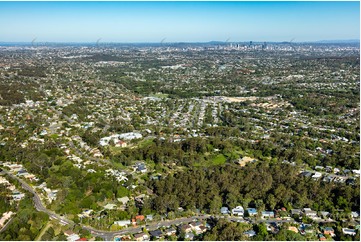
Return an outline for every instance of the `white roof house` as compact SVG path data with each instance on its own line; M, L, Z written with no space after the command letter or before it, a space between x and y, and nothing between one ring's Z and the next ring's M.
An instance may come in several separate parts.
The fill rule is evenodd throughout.
M315 172L314 176L313 174L312 177L313 178L317 179L322 177L322 173L318 172Z
M124 227L130 225L131 223L131 221L129 220L123 220L119 221L115 221L114 224Z
M343 234L348 235L352 235L352 236L356 235L356 230L347 228L342 228Z
M130 199L128 198L130 197L124 196L126 197L118 198L117 199L117 200L125 205L126 204L127 204Z
M243 216L244 214L244 208L241 206L237 206L237 207L232 209L232 214L234 215Z
M116 208L116 205L114 204L109 203L103 207L106 209L111 210L112 210Z
M81 238L80 237L78 234L72 234L67 237L67 241L75 241Z

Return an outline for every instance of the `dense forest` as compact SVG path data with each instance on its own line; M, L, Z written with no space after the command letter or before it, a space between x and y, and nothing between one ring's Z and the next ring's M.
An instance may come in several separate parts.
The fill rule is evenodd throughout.
M241 205L245 207L256 207L259 211L284 207L288 209L297 208L310 207L317 211L323 210L332 211L339 209L346 211L359 210L360 204L359 198L360 196L359 190L351 186L345 184L325 183L300 176L297 171L293 166L286 164L271 164L259 162L257 163L252 163L243 168L238 167L234 165L226 165L221 167L197 168L171 175L162 180L156 181L151 181L149 185L152 187L156 195L153 201L153 209L162 213L176 210L179 206L189 208L197 208L211 213L218 212L222 206L227 206L231 208Z

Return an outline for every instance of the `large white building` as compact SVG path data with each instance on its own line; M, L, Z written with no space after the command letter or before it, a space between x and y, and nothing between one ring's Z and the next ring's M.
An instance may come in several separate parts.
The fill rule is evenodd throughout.
M110 140L111 141L115 142L113 143L115 144L122 140L129 140L138 139L142 138L142 134L135 132L128 132L130 133L116 134L106 137L101 138L99 142L100 145L103 146L109 145Z

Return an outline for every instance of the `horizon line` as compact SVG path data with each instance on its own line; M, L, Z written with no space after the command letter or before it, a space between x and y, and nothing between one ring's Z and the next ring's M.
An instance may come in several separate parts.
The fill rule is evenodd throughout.
M324 39L320 40L316 40L296 41L281 41L267 40L269 41L261 40L251 40L229 41L220 40L198 41L173 41L169 42L151 41L130 41L126 42L116 41L103 42L91 41L38 41L33 43L32 41L0 41L0 44L6 43L23 44L35 44L33 45L40 44L96 44L100 45L105 44L171 44L188 43L192 44L193 43L210 43L214 42L219 43L225 43L229 44L234 43L248 43L250 42L257 43L309 43L326 42L324 41L331 42L348 42L346 41L353 42L360 42L360 39Z

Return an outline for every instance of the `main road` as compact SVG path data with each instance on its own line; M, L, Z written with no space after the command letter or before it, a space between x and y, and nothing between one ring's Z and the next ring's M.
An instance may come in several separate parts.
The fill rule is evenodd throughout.
M72 221L59 215L48 209L42 204L40 197L34 189L22 179L14 175L10 172L4 169L0 174L6 174L12 178L20 182L23 188L33 194L33 199L36 210L44 212L48 214L50 218L56 220L60 223L65 225L66 224L74 225L76 224ZM143 227L132 227L123 229L119 231L108 231L98 230L89 226L83 225L79 225L83 228L87 230L93 234L93 235L98 236L108 241L113 240L114 236L119 235L131 233L137 233L142 231ZM172 220L168 220L159 222L155 222L148 224L147 229L152 231L158 227L165 226L169 226L175 224L186 223L191 221L195 219L204 219L210 217L209 215L201 215L188 218L180 218Z
M200 215L184 218L179 218L171 220L166 220L158 222L153 222L149 223L145 226L142 226L126 228L118 231L105 231L96 229L85 225L79 224L82 228L88 230L92 235L100 237L107 241L113 240L115 236L119 235L128 234L132 234L142 232L144 227L149 231L151 231L163 226L167 227L168 226L181 224L190 222L201 219L216 218L224 218L230 221L235 222L250 222L254 223L267 222L294 222L294 219L280 220L275 219L259 220L255 220L247 221L242 218L238 217L226 216L218 216L206 215L202 214ZM20 178L14 175L8 171L3 169L0 175L4 173L20 182L23 188L33 194L33 199L35 208L39 211L47 213L51 219L57 220L60 223L66 225L66 224L75 225L73 221L59 215L48 209L43 205L39 196L37 193L30 185Z
M12 178L15 179L21 183L23 189L27 190L28 191L34 195L33 197L34 205L36 209L36 210L44 212L48 214L50 218L58 220L60 223L65 224L74 224L74 222L65 218L64 218L48 209L43 205L39 196L33 188L23 180L16 176L6 170L2 169L4 170L2 172L6 174Z

